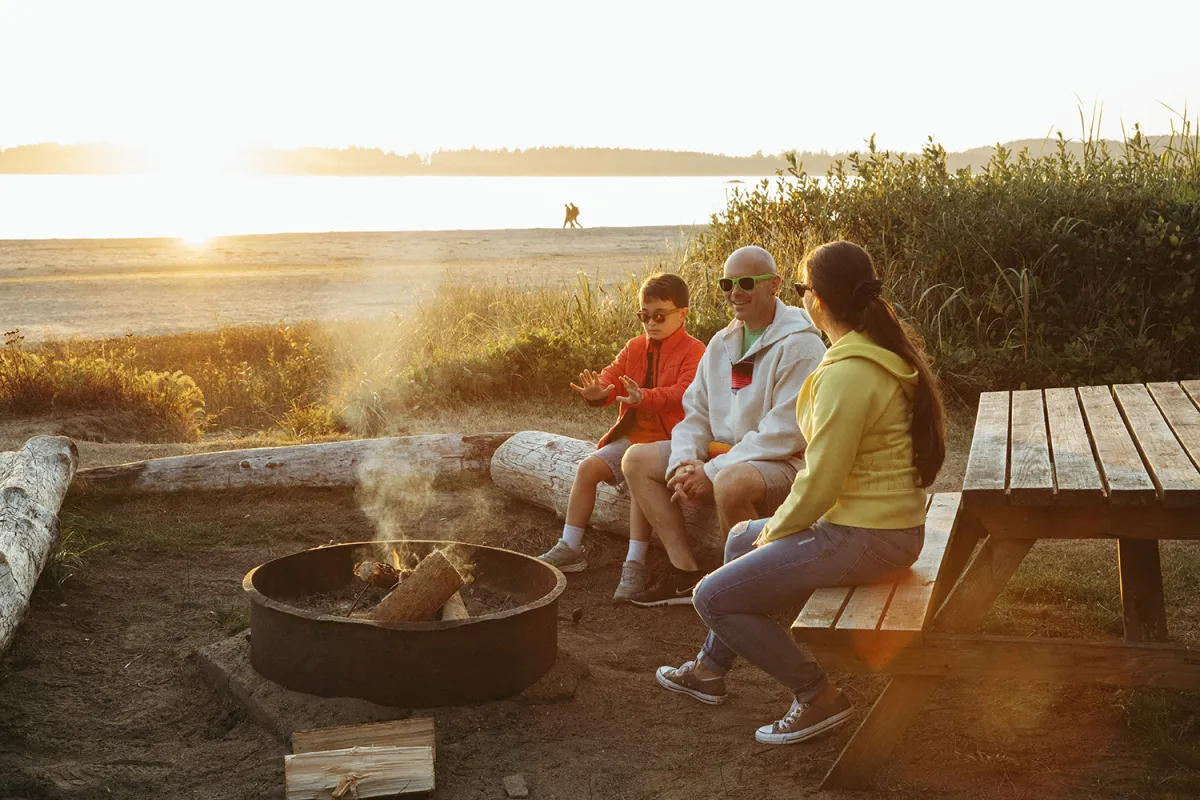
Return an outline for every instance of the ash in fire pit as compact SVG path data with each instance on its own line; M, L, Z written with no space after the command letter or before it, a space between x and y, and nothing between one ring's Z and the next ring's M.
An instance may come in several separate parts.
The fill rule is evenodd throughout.
M536 681L553 665L557 650L557 601L566 584L562 573L534 558L502 549L466 543L408 542L357 543L318 548L269 562L248 573L242 585L251 599L251 663L260 674L288 688L322 696L357 697L385 705L419 707L489 700L512 694ZM448 561L434 550L448 551L457 564L469 564L472 581L463 587L459 570L451 569L459 583L452 588L441 587L447 596L459 592L471 616L463 618L405 622L379 620L390 602L405 613L413 608L405 598L393 601L408 582L417 584L420 570L404 575L394 593L359 579L355 565L380 558L381 548L411 554L423 564ZM345 616L357 597L374 619L359 619ZM428 619L444 602L445 595L429 592L438 598L433 608L415 611L418 619Z

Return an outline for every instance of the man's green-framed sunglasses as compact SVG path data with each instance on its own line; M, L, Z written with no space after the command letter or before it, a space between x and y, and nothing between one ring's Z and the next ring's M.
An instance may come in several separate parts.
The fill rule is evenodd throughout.
M744 291L748 292L753 290L759 282L777 277L777 274L767 274L755 276L744 276L736 279L723 277L718 280L718 285L721 290L726 293L731 292L735 283Z

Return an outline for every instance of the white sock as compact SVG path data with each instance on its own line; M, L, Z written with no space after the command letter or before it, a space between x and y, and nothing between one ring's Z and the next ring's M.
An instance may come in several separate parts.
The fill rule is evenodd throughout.
M562 538L571 548L577 552L581 552L582 544L582 540L586 529L569 525L564 525Z
M649 542L639 541L630 539L626 561L633 561L645 565L648 552Z

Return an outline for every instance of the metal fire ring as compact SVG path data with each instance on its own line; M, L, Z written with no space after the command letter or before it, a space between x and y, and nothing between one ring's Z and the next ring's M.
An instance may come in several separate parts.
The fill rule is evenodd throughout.
M530 556L504 549L466 543L405 540L349 543L317 548L272 560L248 572L242 584L251 602L251 664L261 675L287 688L323 697L354 697L389 706L416 708L477 702L509 696L535 682L553 666L557 655L558 599L567 582L559 570ZM353 564L371 554L402 546L422 557L435 547L450 544L462 549L474 562L474 579L481 587L510 593L523 602L514 608L460 620L417 622L379 622L334 616L295 607L288 602L306 595L335 590L353 580Z

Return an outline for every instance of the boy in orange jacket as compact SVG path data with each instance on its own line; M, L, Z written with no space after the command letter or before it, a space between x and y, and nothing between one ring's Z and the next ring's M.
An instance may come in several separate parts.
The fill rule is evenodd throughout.
M682 396L694 377L705 352L705 345L687 333L685 327L689 298L688 284L676 275L661 273L648 277L640 288L640 308L637 315L646 333L630 340L613 362L598 375L586 369L571 386L592 406L602 407L619 402L619 420L599 442L597 451L578 466L569 501L562 538L540 558L566 572L580 572L588 567L582 540L595 505L597 485L602 481L618 487L624 482L620 461L631 444L670 440L672 428L683 419ZM614 600L622 601L645 587L646 560L651 530L646 517L631 498L630 545Z

